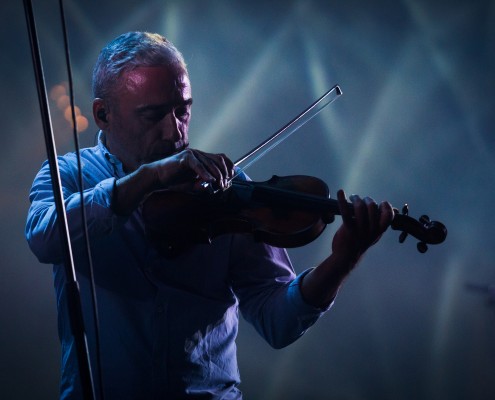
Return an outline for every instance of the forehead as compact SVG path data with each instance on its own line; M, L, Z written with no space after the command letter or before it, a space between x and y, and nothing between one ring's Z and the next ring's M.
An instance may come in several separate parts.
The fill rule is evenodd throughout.
M138 67L123 74L121 78L122 88L126 94L135 97L136 99L144 102L170 100L174 98L187 99L191 98L191 89L189 79L187 73L180 68L168 66L158 66L154 67Z

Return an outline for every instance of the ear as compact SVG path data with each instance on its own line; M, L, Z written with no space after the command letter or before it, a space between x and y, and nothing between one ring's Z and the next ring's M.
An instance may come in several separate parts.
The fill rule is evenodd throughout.
M97 125L101 130L105 130L108 126L108 111L106 107L105 102L103 99L99 98L95 98L93 101L93 115L95 122Z

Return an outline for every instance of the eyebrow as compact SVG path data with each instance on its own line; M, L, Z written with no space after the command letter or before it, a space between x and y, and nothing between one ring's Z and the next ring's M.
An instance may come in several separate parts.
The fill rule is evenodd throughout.
M163 110L164 109L168 110L174 107L183 106L188 106L192 105L194 99L190 98L185 100L175 102L171 102L162 104L148 104L136 107L136 111L139 113L149 111Z

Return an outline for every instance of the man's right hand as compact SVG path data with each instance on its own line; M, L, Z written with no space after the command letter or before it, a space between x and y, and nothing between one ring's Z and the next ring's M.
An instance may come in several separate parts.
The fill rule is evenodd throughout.
M195 191L206 190L202 183L206 182L219 189L223 189L227 187L234 174L234 165L232 161L223 154L214 154L208 153L198 150L188 148L176 154L149 164L156 174L157 189L169 188L174 190L189 191Z
M144 164L127 176L116 181L112 206L114 212L120 215L130 215L146 197L150 193L157 190L168 189L183 191L196 191L207 190L203 183L210 183L214 188L223 189L227 187L234 174L234 163L223 154L212 154L189 148L171 156L150 163Z

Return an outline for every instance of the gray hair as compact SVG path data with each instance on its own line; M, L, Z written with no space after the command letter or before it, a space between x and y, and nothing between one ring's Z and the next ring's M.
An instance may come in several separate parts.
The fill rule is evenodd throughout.
M93 94L95 98L110 99L122 73L144 66L165 66L175 64L187 74L187 68L183 56L171 42L159 34L144 32L129 32L119 36L102 49L99 55L93 70L92 83Z

